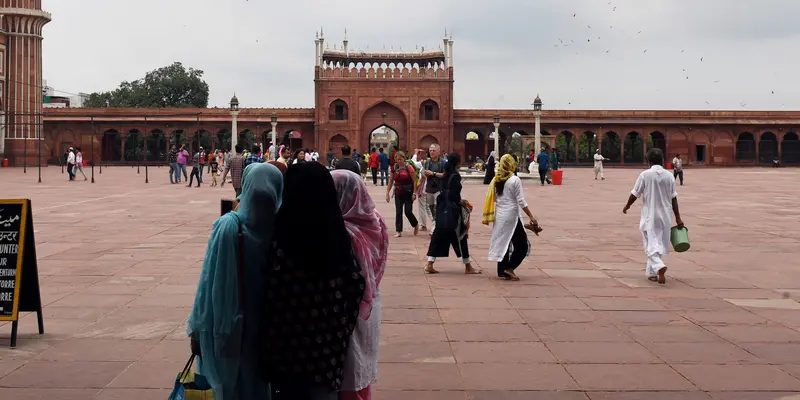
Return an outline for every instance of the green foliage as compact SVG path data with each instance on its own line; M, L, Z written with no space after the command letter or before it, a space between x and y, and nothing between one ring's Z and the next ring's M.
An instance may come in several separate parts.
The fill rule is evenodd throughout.
M84 104L85 107L100 108L110 107L117 108L164 108L168 107L187 108L204 108L208 106L209 88L207 83L202 80L203 71L184 67L180 62L176 62L171 65L148 72L144 78L131 82L122 82L118 88L107 92L97 92L90 94Z

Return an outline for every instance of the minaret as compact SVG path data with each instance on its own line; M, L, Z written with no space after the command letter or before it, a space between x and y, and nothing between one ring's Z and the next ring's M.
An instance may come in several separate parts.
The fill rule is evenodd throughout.
M43 103L42 48L42 31L44 26L51 21L51 15L42 10L42 0L0 0L0 17L2 21L2 32L0 32L0 79L0 109L3 113L3 123L0 129L0 155L9 159L12 165L22 166L24 162L23 157L27 157L27 165L35 165L38 152L37 140L41 139Z

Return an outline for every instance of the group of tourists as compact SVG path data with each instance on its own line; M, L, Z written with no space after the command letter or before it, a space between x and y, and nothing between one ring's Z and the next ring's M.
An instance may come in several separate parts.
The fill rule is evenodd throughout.
M274 164L253 163L243 169L241 187L234 210L220 217L213 226L187 331L192 343L192 353L198 356L197 373L207 378L217 399L371 399L371 384L377 379L381 306L379 286L386 266L389 239L386 224L377 210L359 174L344 170L330 171L319 163L300 162L282 170Z
M82 151L80 147L70 147L64 156L66 164L66 172L67 172L69 181L74 181L79 171L83 176L85 181L89 180L88 179L82 168L84 164L83 158Z

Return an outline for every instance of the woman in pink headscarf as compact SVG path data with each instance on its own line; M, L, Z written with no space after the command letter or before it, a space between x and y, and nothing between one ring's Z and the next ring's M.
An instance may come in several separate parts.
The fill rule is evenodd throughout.
M340 400L371 400L371 384L377 379L378 365L378 351L380 332L380 298L379 285L385 270L387 258L389 237L388 229L382 217L375 209L375 205L369 194L366 186L360 176L348 170L335 170L331 172L336 187L340 208L343 215L346 228L350 235L354 254L359 264L366 282L363 300L360 304L359 317L355 330L352 335L347 353L343 382L340 394Z

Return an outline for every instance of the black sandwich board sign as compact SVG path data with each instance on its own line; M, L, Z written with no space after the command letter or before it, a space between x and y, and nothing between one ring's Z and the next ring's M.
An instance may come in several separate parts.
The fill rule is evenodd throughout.
M15 348L17 337L19 312L37 312L39 335L44 333L43 325L42 310L32 216L31 203L30 199L0 199L0 321L12 321L10 346Z

